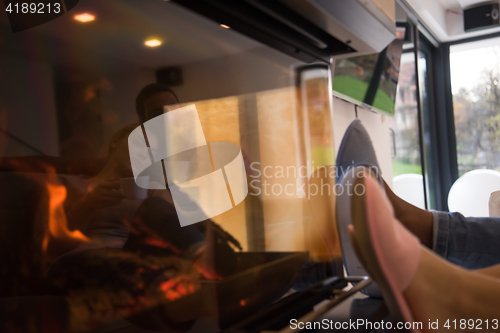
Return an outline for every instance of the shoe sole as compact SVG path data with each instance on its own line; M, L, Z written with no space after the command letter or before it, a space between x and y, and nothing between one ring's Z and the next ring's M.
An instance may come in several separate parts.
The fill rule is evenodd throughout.
M379 286L381 292L385 302L391 314L391 317L398 322L411 322L414 321L402 312L411 314L411 310L402 292L397 290L397 287L390 284L378 260L372 240L372 236L370 231L368 218L366 212L365 194L361 195L354 194L351 203L351 214L354 227L355 239L354 250L358 252L358 256L362 257L367 270ZM363 184L363 179L357 178L354 184ZM410 330L416 333L420 333L421 330Z
M348 225L352 224L351 201L353 196L347 193L353 193L354 187L353 183L358 179L355 175L363 174L367 174L370 166L354 166L346 170L340 182L340 187L344 192L338 196L336 202L336 217L341 244L344 264L348 276L367 276L368 274L363 264L356 255L354 245L350 240L347 229ZM369 286L361 291L363 293L369 296L380 298L382 295L376 283L372 282Z

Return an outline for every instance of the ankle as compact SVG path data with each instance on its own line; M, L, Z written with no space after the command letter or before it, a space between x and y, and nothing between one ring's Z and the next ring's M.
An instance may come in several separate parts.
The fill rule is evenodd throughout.
M409 230L419 238L421 243L428 248L432 248L433 242L433 214L429 211L422 210L416 207L412 206L413 209L408 209L401 217L403 220L396 216Z
M414 206L395 195L386 183L385 184L386 194L390 201L393 207L395 216L403 225L419 238L422 244L429 248L432 248L433 230L433 217L432 213Z

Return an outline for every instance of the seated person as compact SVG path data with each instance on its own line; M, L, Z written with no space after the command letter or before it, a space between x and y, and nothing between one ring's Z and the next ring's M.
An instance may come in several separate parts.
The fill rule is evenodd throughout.
M361 177L355 183L365 185L365 191L362 195L355 194L352 198L352 224L349 229L352 244L360 261L380 287L386 303L395 321L422 322L421 329L425 332L449 330L444 325L448 324L452 331L468 331L476 329L495 331L499 329L498 309L500 308L500 264L476 270L468 270L447 261L426 248L432 245L432 214L404 204L389 191L387 198L378 182L368 177ZM482 239L458 239L466 246L466 241L487 242L493 247L497 244L494 234ZM413 234L398 220L398 216L406 219L405 224L417 235ZM454 232L464 233L464 230L448 230L448 237L453 237ZM458 218L458 224L473 224L473 221L462 221ZM437 322L439 326L432 329L428 322ZM477 226L471 226L473 231ZM414 215L409 217L412 210Z
M340 184L351 182L353 188L360 187L364 190L339 196L347 203L350 211L344 211L343 218L340 222L347 227L351 243L361 264L377 284L394 321L399 322L407 321L414 332L482 330L491 331L499 329L498 309L500 305L500 273L498 240L500 229L499 218L465 218L459 213L429 212L410 205L399 198L385 184L385 189L379 172L378 162L369 136L359 120L354 120L346 131L337 158L337 166L344 170ZM353 172L358 168L367 168L368 172ZM417 329L412 325L422 323Z
M164 113L164 107L166 106L168 110L173 110L179 108L179 101L176 94L168 87L157 83L153 83L145 86L139 93L136 98L136 109L140 122L143 123L155 117Z
M124 200L125 196L121 189L119 178L133 177L129 160L127 138L131 131L136 128L139 124L132 124L124 127L115 132L110 141L108 160L100 172L91 178L77 177L63 177L64 184L68 190L68 195L64 205L67 212L68 226L70 230L81 230L91 241L80 248L101 247L121 248L127 239L129 231L128 226L132 224L133 217L141 202L140 200Z
M98 174L87 179L80 178L74 179L65 185L75 190L69 192L65 205L68 210L68 223L71 230L78 229L95 241L84 246L86 248L97 246L95 240L100 242L103 246L121 248L128 236L129 228L132 223L132 219L141 201L126 200L120 189L119 178L133 177L130 161L127 142L127 136L140 124L130 124L117 131L110 140L109 157L105 165ZM160 84L149 84L142 89L136 99L136 110L141 121L146 121L164 112L164 106L170 109L174 109L178 107L177 97L171 89ZM230 243L241 250L239 242L213 222L209 220L198 224L194 227L204 233L209 225L219 239L225 244ZM172 197L168 189L164 191L149 191L149 196L160 196L168 202L173 205ZM90 216L93 221L90 225Z
M386 184L385 191L394 209L396 218L421 240L422 244L433 250L442 257L456 264L469 269L482 268L496 264L500 264L500 249L496 244L496 240L500 238L500 218L466 218L460 213L433 212L420 209L397 197ZM377 178L383 183L376 154L369 135L359 119L355 119L348 127L342 140L337 157L337 167L341 172L339 176L339 184L351 178L343 175L352 175L351 170L357 167L364 167L375 172ZM344 226L350 221L339 221Z
M406 202L394 194L386 184L385 189L388 197L394 209L396 218L415 235L420 239L421 243L431 249L437 254L455 264L468 269L478 269L500 264L500 248L497 243L500 238L500 218L478 217L465 217L461 214L456 212L452 213L422 210Z
M145 237L149 233L151 237L140 241L147 242L153 242L169 241L177 254L184 254L187 250L192 254L197 251L189 248L194 244L203 243L204 238L203 234L209 229L215 232L217 238L227 245L228 240L236 247L240 247L238 242L216 224L209 220L199 223L194 226L181 227L177 219L172 197L168 190L158 191L149 191L149 198L141 200L127 200L121 189L119 178L133 177L128 150L127 138L131 131L136 128L139 124L132 124L119 129L111 138L109 147L109 157L103 169L96 175L86 179L82 177L66 177L62 179L68 189L68 196L65 203L67 214L68 226L70 230L79 230L90 239L90 242L79 245L77 250L96 248L123 248L128 240L129 248L137 249L137 240L138 234ZM188 234L195 235L189 238ZM133 232L129 235L131 228Z

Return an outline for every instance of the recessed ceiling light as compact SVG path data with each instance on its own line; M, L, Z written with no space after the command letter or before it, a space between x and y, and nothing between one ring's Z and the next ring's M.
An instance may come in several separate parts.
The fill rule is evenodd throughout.
M160 40L156 39L149 39L147 40L146 40L144 44L149 47L156 47L162 44L162 42Z
M95 20L95 16L89 13L81 13L83 14L74 15L74 19L80 22L84 23L88 22L93 21Z
M220 24L221 27L228 29L231 28L229 26L224 24Z

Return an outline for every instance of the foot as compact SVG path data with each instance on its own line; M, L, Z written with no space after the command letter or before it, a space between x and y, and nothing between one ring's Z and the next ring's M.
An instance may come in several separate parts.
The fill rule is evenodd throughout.
M359 119L354 119L346 130L337 154L336 163L338 174L337 182L339 183L342 177L351 166L369 166L371 170L375 172L377 177L381 177L381 172L374 148L370 136Z
M484 324L477 326L487 331L484 323L498 320L497 310L500 306L500 280L472 271L465 270L444 260L419 244L418 239L405 228L395 217L390 204L376 181L367 178L357 180L365 185L365 195L353 196L353 224L349 229L352 242L360 260L381 289L385 301L395 322L404 321L413 323L412 332L466 331L472 328L468 326L460 325L461 321L466 323L471 319L475 322ZM430 323L437 323L438 327L430 326Z
M418 268L420 257L420 244L417 238L395 219L391 204L385 196L382 188L376 180L366 177L356 179L356 186L365 188L363 193L354 193L351 203L352 219L355 231L352 237L353 228L350 228L351 236L356 244L354 248L357 252L358 256L371 276L377 283L394 320L398 322L410 322L414 321L411 309L405 299L403 293L409 286Z
M429 250L422 246L421 249L421 256L417 271L411 282L404 292L404 296L411 309L415 322L422 322L422 330L425 332L436 332L448 330L445 326L447 320L451 321L455 320L460 321L460 317L457 313L458 295L456 291L458 285L463 285L463 279L465 271L458 269L434 254ZM429 329L429 323L436 323L437 320L438 329ZM461 330L448 329L451 331L459 331Z
M352 207L354 207L354 191L360 194L364 192L364 184L356 184L356 180L365 177L374 177L378 182L382 178L377 178L376 174L370 171L369 167L359 166L355 166L349 168L342 178L340 184L341 191L337 192L336 205L336 213L342 247L342 251L346 272L350 276L364 276L368 275L364 264L358 260L361 256L357 256L353 248L354 244L353 245L348 234L348 228L353 222L354 213ZM383 297L376 283L373 283L366 288L361 291L370 297Z

